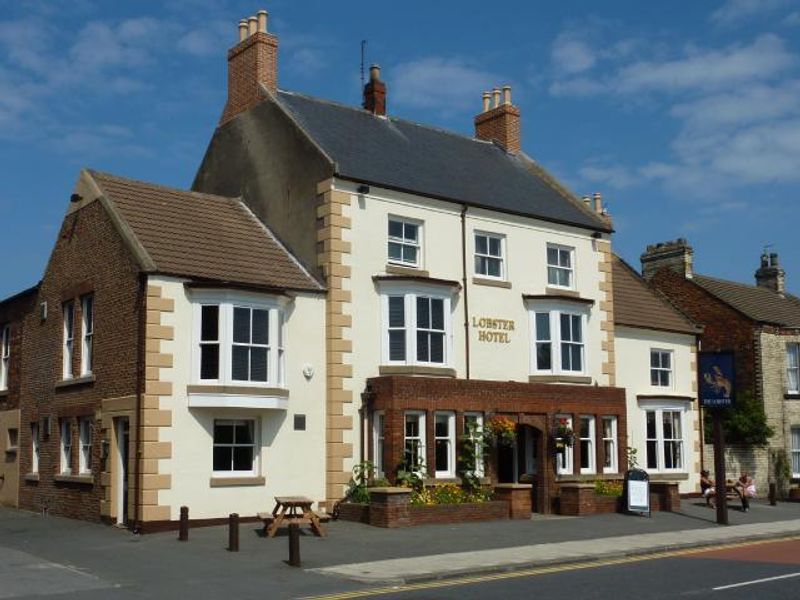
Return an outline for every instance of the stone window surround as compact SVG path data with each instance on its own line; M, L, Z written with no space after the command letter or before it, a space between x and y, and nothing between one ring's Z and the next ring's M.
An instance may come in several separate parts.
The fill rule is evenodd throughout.
M586 348L588 343L587 337L589 310L590 304L581 302L574 302L567 300L539 300L527 299L530 325L530 338L531 350L530 373L532 377L543 376L570 376L584 377L588 375L587 354ZM561 331L560 318L562 314L581 316L582 339L581 343L582 347L581 360L583 368L579 371L563 370L561 366ZM536 313L549 313L550 331L549 342L551 346L551 368L547 370L538 368L536 346L537 342L536 319Z

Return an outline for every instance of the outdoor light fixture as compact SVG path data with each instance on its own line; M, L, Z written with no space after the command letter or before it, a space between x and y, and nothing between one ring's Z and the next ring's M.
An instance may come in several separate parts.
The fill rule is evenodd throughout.
M370 192L370 188L368 185L362 184L357 187L357 192L360 194L367 194Z

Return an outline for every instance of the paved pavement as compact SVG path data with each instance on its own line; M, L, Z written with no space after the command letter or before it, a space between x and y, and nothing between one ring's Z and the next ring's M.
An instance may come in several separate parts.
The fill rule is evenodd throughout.
M480 557L482 569L504 569L540 561L587 559L577 554L594 547L597 557L620 551L630 544L639 544L637 552L646 551L645 541L653 547L686 542L690 535L696 541L720 541L742 536L785 535L800 531L800 504L780 504L775 507L754 503L750 513L731 511L731 527L718 527L714 522L714 511L687 501L681 513L656 513L650 518L609 515L582 518L536 517L528 521L504 521L385 530L354 523L339 522L328 524L328 538L302 537L303 569L287 567L288 545L286 538L263 539L255 524L242 525L240 553L226 552L227 532L224 527L192 529L188 543L177 542L175 532L139 536L111 527L0 508L0 598L43 597L58 591L64 598L160 598L186 596L199 599L220 597L261 598L267 591L272 598L289 598L366 589L376 581L440 577L460 572L463 561ZM369 562L402 560L381 575ZM366 568L373 575L368 584L350 579L361 578Z

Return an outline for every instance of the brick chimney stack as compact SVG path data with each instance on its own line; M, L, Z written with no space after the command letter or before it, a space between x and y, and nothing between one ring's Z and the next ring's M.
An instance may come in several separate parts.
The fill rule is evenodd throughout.
M369 73L370 77L368 83L364 86L363 95L363 108L376 115L386 116L386 102L387 88L385 83L381 80L380 75L381 69L379 65L373 64L370 68Z
M240 21L238 25L239 42L228 51L228 98L219 125L223 125L241 113L247 110L264 99L263 86L274 94L277 90L277 60L278 40L276 36L267 32L267 11L261 10L256 15Z
M520 110L511 103L511 86L503 86L502 91L497 87L491 92L483 92L483 111L474 118L475 128L475 138L483 140L496 142L511 153L517 153L521 150Z
M768 254L765 250L761 257L761 263L760 267L755 273L755 277L757 286L769 289L777 293L782 296L785 294L785 270L780 266L777 252Z
M673 241L648 245L645 253L641 255L642 275L647 280L651 279L658 271L664 268L668 268L688 279L693 278L693 249L683 237Z

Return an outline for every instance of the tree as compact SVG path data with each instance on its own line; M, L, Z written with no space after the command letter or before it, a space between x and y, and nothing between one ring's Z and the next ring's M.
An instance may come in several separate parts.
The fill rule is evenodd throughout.
M726 443L738 445L759 446L765 446L774 434L773 428L768 425L765 413L762 404L753 398L750 392L740 392L736 397L733 407L726 409L719 409L723 416L723 423ZM713 437L712 428L712 412L706 409L704 421L705 439L710 441Z

